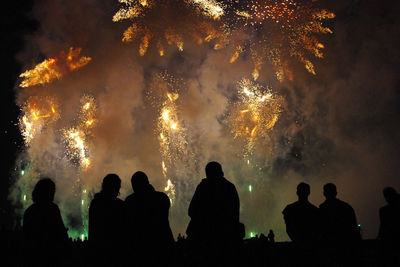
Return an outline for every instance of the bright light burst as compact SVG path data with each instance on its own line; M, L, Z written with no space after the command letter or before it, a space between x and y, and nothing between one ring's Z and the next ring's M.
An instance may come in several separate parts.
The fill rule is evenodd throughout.
M186 138L186 129L184 125L184 121L180 118L180 113L177 102L181 85L181 81L166 73L161 73L155 77L149 97L153 106L155 106L158 111L157 128L157 133L160 146L160 152L162 160L161 164L163 175L167 183L165 189L171 200L175 199L175 187L172 181L172 177L173 173L169 170L180 160L186 156L187 141Z
M87 169L91 165L91 161L89 155L89 150L88 139L91 134L91 129L95 126L96 120L95 114L96 112L96 107L94 98L88 95L86 95L81 98L81 107L79 117L79 121L78 126L63 130L63 136L65 141L67 145L67 156L72 160L78 159L80 165L83 169Z
M26 145L28 145L37 135L41 133L42 129L48 124L57 120L60 118L59 109L58 105L55 99L51 97L47 97L31 96L26 102L22 108L22 114L23 114L20 118L20 129Z
M80 56L81 48L76 48L70 47L67 53L61 51L58 58L50 58L45 60L34 67L33 69L24 72L18 76L25 79L20 83L19 87L29 87L53 82L55 80L59 79L67 73L74 71L84 66L90 62L91 58L84 56Z
M313 0L296 1L294 0L248 0L246 5L239 7L235 13L239 18L229 27L241 31L247 31L252 33L249 39L243 39L231 58L230 62L234 62L242 51L245 43L249 43L250 52L254 64L253 77L256 80L264 63L269 61L275 69L276 78L281 81L287 78L291 79L291 70L288 63L291 58L295 58L303 64L309 73L316 74L315 67L310 58L311 55L317 58L322 58L324 45L317 40L317 35L322 34L333 33L329 28L323 26L323 21L335 17L334 13L328 11L317 7Z
M165 55L165 47L173 45L177 47L179 51L183 51L185 38L189 38L199 44L213 40L221 37L221 31L214 26L213 22L221 17L224 13L223 6L214 0L170 0L166 1L146 0L119 0L121 7L113 17L113 22L119 22L124 20L128 20L132 22L131 26L124 31L122 42L128 42L139 41L139 45L138 49L141 56L146 54L151 42L154 43L157 50L160 56Z
M257 141L261 139L265 139L278 120L281 107L282 99L279 97L272 94L271 90L260 85L252 82L248 79L242 79L238 85L239 89L238 93L239 101L233 105L233 109L228 116L228 124L231 128L231 131L235 138L244 138L246 141L246 157L251 154Z

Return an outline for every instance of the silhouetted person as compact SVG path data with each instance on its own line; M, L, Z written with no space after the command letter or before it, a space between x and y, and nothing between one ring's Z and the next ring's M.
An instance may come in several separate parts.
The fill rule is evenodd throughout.
M89 242L93 252L93 260L103 265L118 265L118 260L122 257L120 257L124 232L124 202L117 197L121 186L121 181L117 174L107 174L103 180L101 191L95 194L94 199L91 201L89 209Z
M244 227L239 221L239 206L240 206L238 194L234 185L225 178L221 165L217 162L209 162L205 168L206 178L203 179L197 187L189 207L188 213L191 220L186 231L189 240L198 250L208 249L212 253L219 251L238 245L243 237Z
M380 208L379 213L380 221L380 225L378 237L382 243L382 250L383 262L380 264L387 266L400 266L400 258L399 254L400 248L400 196L394 188L390 187L386 187L383 191L384 198L388 204Z
M28 265L59 265L58 258L66 247L68 240L67 230L64 225L58 206L53 202L56 188L54 183L50 178L45 178L38 181L32 193L33 204L27 208L24 214L23 223L23 228L25 243L31 258L26 259L27 261L31 260L33 261L26 264Z
M383 190L383 194L386 201L388 204L380 208L379 212L380 220L379 237L382 241L395 244L395 243L400 242L400 197L394 188L388 187Z
M147 176L144 172L139 171L134 173L131 180L132 188L134 192L125 199L126 209L126 219L128 238L127 244L135 262L141 266L160 266L167 265L171 252L174 241L171 229L169 223L169 214L170 202L169 198L165 193L156 191L150 183Z
M269 242L274 243L275 243L275 235L272 229L270 229L267 237L268 237Z
M336 187L333 183L329 183L323 186L323 193L326 199L320 206L321 222L321 237L326 244L337 245L350 245L361 239L354 210L349 204L337 198L337 191Z
M317 207L312 204L308 201L308 197L310 193L310 187L308 184L301 182L297 187L298 201L295 202L286 206L282 213L283 213L286 226L286 231L289 236L291 240L297 243L311 243L316 241L319 235L319 211Z

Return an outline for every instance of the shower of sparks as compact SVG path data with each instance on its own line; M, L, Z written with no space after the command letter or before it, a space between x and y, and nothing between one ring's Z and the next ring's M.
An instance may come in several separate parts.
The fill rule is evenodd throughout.
M235 138L244 138L246 141L246 148L245 157L252 153L257 140L265 139L278 120L281 109L281 105L282 99L272 94L270 90L252 82L248 79L242 79L239 83L239 88L238 95L240 100L233 105L233 110L228 117L228 123L231 127L231 131Z
M253 77L256 81L258 77L263 64L268 61L275 69L276 78L281 81L287 78L291 79L291 71L288 63L290 58L295 58L303 64L309 73L316 74L315 67L308 55L312 55L317 58L323 58L322 50L325 46L317 40L317 35L331 33L333 32L327 27L323 27L323 21L335 17L334 13L316 7L314 1L310 0L299 1L291 0L249 0L246 5L237 9L235 13L238 18L230 27L237 30L251 32L250 38L241 40L242 44L235 51L230 61L231 63L235 61L240 53L244 51L242 47L248 42L254 66Z
M187 141L186 140L186 129L183 121L180 117L180 112L178 108L177 101L179 98L179 91L181 90L182 82L167 73L159 73L155 78L149 95L148 96L153 106L158 110L157 127L157 133L160 147L162 174L166 181L166 187L164 188L171 200L171 201L175 199L175 188L172 177L175 174L171 171L175 165L177 161L181 160L186 154Z
M65 130L64 134L65 142L66 140L68 146L68 150L67 155L71 158L78 158L80 164L84 169L89 167L90 163L90 160L88 156L88 151L86 138L85 134L82 130L74 128L70 128L72 129Z
M50 83L55 80L59 79L67 73L74 71L84 66L89 63L91 59L90 57L80 56L81 48L76 48L70 47L67 53L62 50L58 58L50 58L45 60L34 67L33 69L24 72L18 76L25 79L20 83L19 87L28 87Z
M96 120L95 116L96 108L95 102L93 97L86 95L81 98L81 103L82 105L80 111L80 122L77 127L73 127L69 129L64 130L63 133L64 139L67 145L67 154L70 159L78 159L81 167L86 170L90 166L91 162L89 155L89 149L87 140L91 133L91 129L94 127Z
M58 105L54 99L50 97L30 97L26 102L22 108L22 117L20 117L20 129L26 145L28 145L42 130L46 125L59 119L60 117Z
M179 51L183 51L184 47L184 41L187 37L199 44L221 38L224 34L214 26L214 22L220 18L224 13L223 6L214 0L170 0L166 1L146 0L119 0L121 7L112 18L113 22L119 22L127 19L133 23L126 29L123 35L122 42L129 42L138 41L138 48L140 56L144 56L147 52L151 43L154 43L159 55L162 56L165 54L165 47L175 45ZM214 45L218 48L218 42Z

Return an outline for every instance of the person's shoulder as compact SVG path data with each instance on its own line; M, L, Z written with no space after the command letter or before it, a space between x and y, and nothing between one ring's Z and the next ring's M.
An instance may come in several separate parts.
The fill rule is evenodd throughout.
M124 201L119 198L115 198L115 200L116 204L120 205L124 205Z
M24 215L26 216L31 214L34 213L37 208L37 204L35 203L32 204L25 210Z
M289 204L284 208L284 209L282 213L287 214L285 213L289 213L294 210L297 209L298 205L298 202L294 202Z
M308 208L314 211L318 211L319 209L319 208L310 202L309 201L307 205L308 207Z
M135 193L133 193L129 195L125 198L124 202L125 201L127 203L131 201L135 198Z
M49 203L49 208L53 211L61 212L60 211L60 210L58 206L58 205L53 202Z
M384 213L388 211L389 209L390 211L390 206L389 205L385 205L383 206L379 209L380 213Z
M167 194L163 192L157 191L155 191L155 195L161 200L163 201L167 201L169 202L170 200Z
M338 205L342 207L344 209L353 210L352 206L348 203L339 199L337 199L337 201Z

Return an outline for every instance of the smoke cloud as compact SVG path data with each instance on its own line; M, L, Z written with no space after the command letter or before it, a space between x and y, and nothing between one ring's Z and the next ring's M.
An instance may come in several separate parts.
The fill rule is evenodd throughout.
M328 23L335 34L321 37L325 44L325 59L315 59L316 76L310 74L294 59L293 80L277 81L271 66L265 63L257 83L273 88L273 93L283 99L282 110L275 126L257 143L249 158L244 157L246 141L233 135L227 118L234 102L237 101L238 82L243 78L252 76L253 64L245 53L233 63L228 63L233 49L214 50L211 43L185 42L182 53L172 46L166 48L163 58L150 48L144 56L138 55L138 45L121 43L122 33L129 24L111 22L118 7L118 1L69 0L41 0L35 4L32 15L40 24L39 30L26 38L25 50L19 55L19 59L27 69L72 47L82 47L81 55L92 57L91 63L47 85L24 88L16 87L16 103L22 107L29 97L53 97L59 105L60 119L43 126L40 132L21 153L17 162L18 172L10 197L17 203L22 203L20 213L30 202L30 194L39 177L49 176L57 183L56 200L62 212L64 221L73 237L84 233L87 226L87 209L93 194L99 191L102 179L107 173L117 173L122 180L121 200L131 193L130 176L139 169L147 173L156 190L163 191L167 184L163 171L157 122L160 110L151 102L163 103L156 88L154 76L165 72L182 81L176 103L179 118L184 127L186 143L172 163L167 163L168 173L175 187L175 195L170 214L170 223L175 236L185 231L188 222L187 209L196 186L205 175L204 168L207 162L215 160L222 164L226 178L236 184L241 202L241 220L246 226L246 232L266 233L273 228L277 240L288 240L281 212L287 204L296 200L295 187L303 180L311 185L310 201L316 205L323 203L322 186L330 181L337 185L338 197L354 207L365 238L373 238L377 235L379 207L383 205L382 189L389 185L399 189L399 128L397 120L399 112L399 66L399 52L392 36L398 36L399 30L395 23L398 8L385 7L372 1L320 1L320 5L336 13L336 18ZM68 156L62 130L78 126L82 96L92 96L96 105L96 124L87 136L88 152L92 165L84 170L75 159Z

